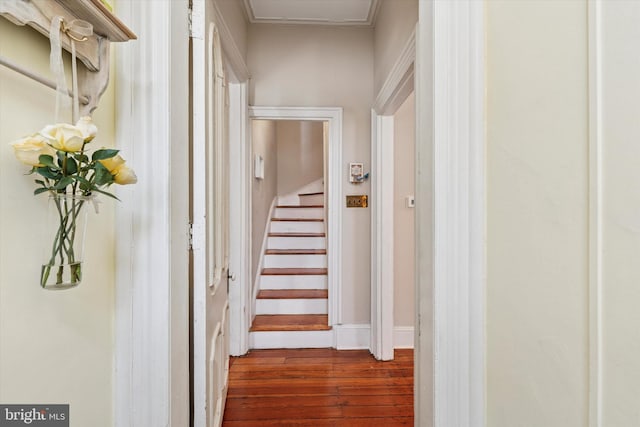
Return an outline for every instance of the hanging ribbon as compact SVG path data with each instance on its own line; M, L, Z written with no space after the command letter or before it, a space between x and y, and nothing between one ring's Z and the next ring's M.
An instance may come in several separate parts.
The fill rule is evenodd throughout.
M50 68L55 77L56 87L55 122L61 122L60 115L61 108L69 108L69 92L66 80L62 53L61 32L66 33L70 39L72 55L72 87L73 93L72 122L76 123L79 117L78 81L77 70L76 48L75 43L87 40L93 33L93 28L91 24L85 21L76 19L67 25L62 16L56 16L51 20L50 37L51 48L50 61Z

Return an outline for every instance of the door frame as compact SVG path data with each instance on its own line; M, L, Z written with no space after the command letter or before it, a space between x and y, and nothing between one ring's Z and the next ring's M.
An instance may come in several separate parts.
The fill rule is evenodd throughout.
M325 186L328 190L327 256L328 274L328 322L330 326L342 324L342 312L340 288L340 283L342 275L342 249L341 245L342 227L342 182L343 177L342 158L342 121L343 109L338 107L286 107L252 106L248 108L250 119L274 120L306 120L329 122L328 167L329 176L325 176ZM250 201L251 194L247 193L245 197ZM249 169L245 172L249 175Z
M416 50L415 29L405 44L398 59L392 68L376 99L372 112L372 145L371 149L372 165L371 275L372 279L371 298L371 353L379 360L393 360L394 354L394 199L394 114L414 89L414 69Z
M235 356L245 355L249 349L249 329L251 322L251 290L252 286L251 267L251 248L249 243L251 238L251 215L250 200L251 188L250 183L251 151L248 136L248 110L247 85L246 81L239 83L229 82L229 146L230 178L230 226L229 295L230 317L229 321L230 333L230 355Z
M123 202L115 209L118 228L115 292L114 419L116 426L189 425L188 315L188 214L185 209L189 185L184 171L188 169L188 36L188 0L120 3L117 13L138 32L139 40L116 47L116 135L119 147L125 149L141 180L136 185L118 192ZM417 228L416 314L415 425L478 427L485 425L485 346L484 297L485 293L484 200L484 28L483 3L472 0L449 2L420 0L416 56L417 165L416 208ZM420 268L421 260L437 263L432 269ZM219 27L225 53L225 26ZM462 271L454 262L464 260ZM424 214L435 213L433 221ZM450 184L454 192L445 194Z
M189 110L189 43L188 0L169 1L119 2L118 15L134 28L139 38L133 43L120 44L115 50L115 134L118 148L124 150L139 179L137 184L115 190L122 202L115 204L116 236L114 301L113 424L118 427L187 426L190 420L189 347L189 173Z
M485 333L486 243L485 218L485 98L484 3L476 0L449 1L419 1L419 16L416 46L416 264L416 306L414 406L416 425L483 427L486 421Z

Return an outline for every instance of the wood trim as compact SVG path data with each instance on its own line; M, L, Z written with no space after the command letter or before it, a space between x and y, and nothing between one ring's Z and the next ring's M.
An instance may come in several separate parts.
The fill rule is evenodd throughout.
M371 346L370 337L371 339L371 328L369 324L343 324L334 326L335 334L335 348L339 350L369 349Z
M393 202L394 192L394 116L379 116L372 109L372 135L373 139L372 154L373 171L372 176L372 278L371 301L371 351L378 360L393 360L394 288L394 206Z
M484 365L485 343L484 294L485 290L484 149L484 22L483 3L472 0L453 2L419 2L416 105L418 122L417 139L416 220L418 240L416 249L418 318L415 343L419 355L416 362L416 425L480 427L485 425L485 384Z
M376 98L373 109L378 115L389 115L395 113L402 103L414 89L414 66L416 55L416 31L414 29L404 46L379 92Z
M250 117L258 119L285 120L305 120L328 121L330 130L328 154L328 166L330 175L328 197L328 225L327 249L329 301L329 325L341 324L342 312L342 302L340 288L340 283L342 279L342 185L343 181L342 154L342 120L343 112L342 108L328 107L273 107L255 106L250 108Z
M230 274L232 283L229 288L230 320L229 324L230 354L236 356L246 354L249 349L249 336L248 331L251 321L251 253L250 247L251 235L251 222L248 196L250 192L249 172L251 151L248 145L248 110L247 89L248 83L229 83L229 132L230 144L229 148L230 176L230 225L231 229L230 248Z
M116 91L116 139L140 178L138 184L117 190L120 200L116 209L118 232L116 259L114 350L114 424L118 427L146 427L172 425L189 425L189 336L185 333L189 328L188 192L189 178L184 171L189 169L189 101L188 46L188 18L186 1L165 2L121 2L118 9L121 16L137 28L140 35L139 42L123 44L116 51L115 69Z
M602 184L602 95L601 66L602 56L602 4L601 0L588 1L589 95L589 427L602 427L602 410L603 402L602 379L603 374L602 319L602 219L603 197Z
M218 6L217 2L212 2L215 15L215 18L221 41L223 52L232 72L232 80L237 83L242 83L247 82L250 78L250 74L243 55L236 44L232 34Z

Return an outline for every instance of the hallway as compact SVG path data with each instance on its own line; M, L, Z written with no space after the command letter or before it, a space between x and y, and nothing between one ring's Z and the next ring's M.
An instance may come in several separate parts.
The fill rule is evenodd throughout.
M223 427L312 426L361 426L374 427L413 426L413 350L395 350L395 361L385 362L376 361L367 350L338 351L333 349L294 349L290 350L253 350L245 357L231 357L229 387L223 423Z

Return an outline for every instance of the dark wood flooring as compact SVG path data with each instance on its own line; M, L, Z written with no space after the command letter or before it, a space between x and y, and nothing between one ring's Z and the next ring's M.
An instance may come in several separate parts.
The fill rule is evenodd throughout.
M338 351L331 349L295 349L291 350L252 350L247 356L231 358L229 388L224 417L223 427L280 427L295 426L318 427L334 426L339 427L378 427L413 426L413 350L396 350L394 362L378 362L365 350Z

